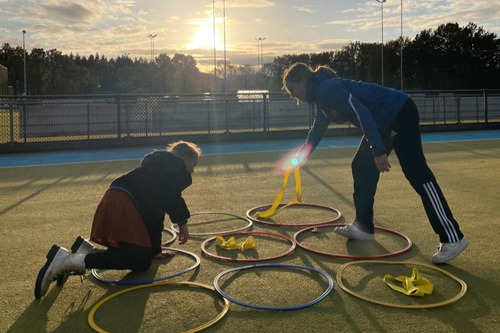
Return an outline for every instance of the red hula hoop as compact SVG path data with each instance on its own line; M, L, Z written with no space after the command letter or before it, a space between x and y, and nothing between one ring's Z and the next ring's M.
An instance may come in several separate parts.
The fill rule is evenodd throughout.
M309 252L320 255L333 258L349 259L354 260L368 260L391 257L399 255L409 251L412 246L412 242L410 238L402 233L391 229L380 227L375 226L375 230L385 231L398 236L406 240L409 244L404 248L394 252L383 254L367 256L358 256L338 254L331 253L319 251L314 250L303 245L297 240L300 234L315 228L313 227L306 228L299 231L294 234L294 240L299 247ZM332 227L334 226L328 225L323 225L315 227L318 228ZM339 224L334 227L340 226L346 226L346 224Z
M253 231L247 232L242 232L221 234L221 236L228 236L251 235L266 235L275 237L280 238L286 240L292 244L290 248L285 252L279 255L270 257L260 258L233 258L216 255L209 252L206 248L207 244L217 238L216 236L209 238L202 242L201 247L203 253L207 256L212 258L221 260L225 261L246 262L255 262L272 260L284 257L292 253L296 247L296 242L292 239L286 236L279 234L267 232Z
M293 227L297 228L312 227L328 224L332 224L340 219L342 216L341 212L337 209L332 207L323 205L306 203L296 203L289 207L301 206L302 207L310 207L319 208L333 212L339 215L333 219L315 223L303 224L282 224L260 220L253 216L256 212L261 210L265 210L271 207L271 204L264 205L252 208L248 210L246 214L247 218L254 222L272 226L281 227ZM286 204L280 204L278 208L283 206Z

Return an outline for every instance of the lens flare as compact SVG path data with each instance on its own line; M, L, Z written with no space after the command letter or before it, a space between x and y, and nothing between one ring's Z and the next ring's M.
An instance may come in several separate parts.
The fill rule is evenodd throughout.
M292 170L301 166L306 163L309 156L312 150L310 145L304 145L290 151L281 158L278 162L275 168L275 173L279 174L283 174L287 170Z

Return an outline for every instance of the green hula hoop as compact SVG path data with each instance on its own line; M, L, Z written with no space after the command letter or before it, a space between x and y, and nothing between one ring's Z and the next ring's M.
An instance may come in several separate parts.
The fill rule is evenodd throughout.
M222 299L224 303L224 307L222 311L214 318L208 322L200 326L187 330L182 333L192 333L199 332L215 324L221 320L227 313L229 309L230 302L219 294L215 292L214 288L208 285L203 284L194 282L185 281L183 282L163 282L140 285L121 290L109 295L102 299L93 306L89 313L88 318L88 323L94 331L101 333L110 333L110 331L105 330L97 325L95 322L94 317L95 314L100 307L111 299L122 294L139 289L151 287L155 287L165 285L184 285L201 288L207 289L214 292Z
M341 266L337 272L336 276L336 280L342 290L358 298L372 303L396 308L413 309L421 309L434 308L448 305L458 300L464 296L467 290L467 285L463 280L444 270L434 266L426 264L411 262L395 262L371 260L363 260L359 261L355 261L346 263ZM421 266L433 269L444 274L460 284L461 288L460 292L456 295L446 300L438 302L420 305L404 305L380 301L366 297L347 288L342 281L342 273L345 268L350 265L356 265L359 264L380 264Z

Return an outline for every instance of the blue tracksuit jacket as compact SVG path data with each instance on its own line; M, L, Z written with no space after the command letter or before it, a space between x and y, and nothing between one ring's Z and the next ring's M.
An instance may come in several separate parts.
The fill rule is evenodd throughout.
M314 82L309 82L307 92L307 102L316 104L320 109L317 114L312 127L308 135L306 143L310 143L313 149L317 146L330 122L339 123L350 122L357 127L361 127L369 144L374 157L387 153L380 134L388 129L409 98L407 94L372 83L344 79L330 76L320 71L316 74Z

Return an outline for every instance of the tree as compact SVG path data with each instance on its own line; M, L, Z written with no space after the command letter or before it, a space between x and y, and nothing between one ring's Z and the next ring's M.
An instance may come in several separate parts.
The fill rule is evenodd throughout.
M28 94L110 94L167 93L222 92L224 61L217 62L216 76L200 72L192 55L176 54L171 58L165 54L160 54L154 63L142 58L132 60L125 54L113 60L97 54L86 57L72 54L64 55L56 49L45 51L39 47L26 52ZM389 41L384 45L384 85L400 89L400 76L401 42L404 46L403 69L405 89L469 89L500 88L500 39L472 22L462 27L455 23L439 25L436 29L423 30L412 39L408 38ZM275 57L273 61L263 65L263 70L255 74L249 64L234 65L226 61L227 92L256 89L281 92L283 71L294 62L302 62L314 68L321 65L329 66L343 78L373 82L381 82L381 44L375 43L351 42L341 49L326 52L303 54L286 54ZM24 93L24 52L22 47L13 47L5 42L0 50L0 64L8 68L8 84L14 87L15 95Z

